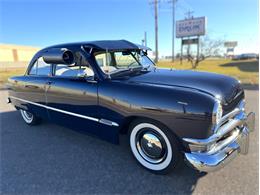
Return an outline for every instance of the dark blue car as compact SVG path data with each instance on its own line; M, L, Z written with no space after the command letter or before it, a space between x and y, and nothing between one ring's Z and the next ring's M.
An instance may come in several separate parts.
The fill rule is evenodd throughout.
M22 117L28 125L37 125L43 118L77 130L90 133L113 143L119 143L119 133L128 133L131 150L135 158L143 166L154 173L166 173L175 168L184 161L195 169L202 171L212 171L220 168L240 153L247 154L249 139L249 132L254 129L254 113L246 114L245 109L244 91L237 80L227 76L211 73L183 70L163 69L157 68L147 55L148 48L123 40L116 41L96 41L56 45L40 50L32 59L25 74L21 76L10 77L8 84L9 94L8 102L13 104L21 113Z

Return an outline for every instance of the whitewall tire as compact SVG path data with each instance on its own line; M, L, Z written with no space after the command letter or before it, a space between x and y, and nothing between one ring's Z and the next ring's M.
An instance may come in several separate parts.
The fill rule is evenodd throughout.
M31 125L35 125L39 123L40 122L40 118L37 117L33 114L28 111L21 109L20 108L20 112L22 117L26 124Z
M133 122L134 123L130 126L129 141L131 150L135 158L142 166L151 171L157 173L167 173L178 165L180 160L180 155L179 146L177 141L171 132L164 126L156 122L148 120L138 120Z

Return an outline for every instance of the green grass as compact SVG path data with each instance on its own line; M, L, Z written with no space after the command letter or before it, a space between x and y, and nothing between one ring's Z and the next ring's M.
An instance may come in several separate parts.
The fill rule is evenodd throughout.
M234 77L238 79L244 84L254 85L258 85L259 69L259 62L255 60L234 61L230 60L220 59L222 60L216 59L218 60L208 60L202 61L196 69L192 69L190 63L184 60L182 65L178 60L174 63L173 63L169 61L159 61L157 64L158 67L170 68L179 69L185 69L197 71L204 71L211 72L228 75Z
M259 64L256 60L234 61L221 59L221 60L217 59L219 60L206 60L201 62L197 69L192 69L195 71L205 71L217 73L224 74L231 76L232 76L238 79L244 84L254 85L258 85L259 68ZM21 67L23 68L10 68L0 69L0 87L2 87L9 77L17 75L23 75L26 69L26 67ZM157 64L158 67L170 68L181 69L187 69L192 70L191 68L191 64L184 60L182 66L178 60L174 63L173 63L169 61L159 61Z

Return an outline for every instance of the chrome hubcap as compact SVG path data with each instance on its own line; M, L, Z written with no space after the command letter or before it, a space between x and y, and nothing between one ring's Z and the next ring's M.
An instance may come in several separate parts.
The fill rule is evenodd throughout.
M137 134L136 144L138 151L143 158L147 161L151 163L159 163L164 160L164 159L166 155L166 148L164 140L158 135L152 131L142 131L144 132L140 132L138 136Z
M135 157L139 162L141 164L145 167L151 170L155 170L157 171L162 170L169 166L173 158L173 153L171 144L168 138L162 130L158 127L150 123L144 122L136 125L132 130L130 136L130 145L132 152Z

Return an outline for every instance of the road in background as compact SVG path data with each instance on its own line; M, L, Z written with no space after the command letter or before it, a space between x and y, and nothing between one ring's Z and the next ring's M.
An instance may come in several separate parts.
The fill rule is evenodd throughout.
M225 167L219 171L207 174L197 172L188 167L183 165L182 169L165 176L153 174L139 166L132 156L128 147L127 136L121 136L121 145L114 145L104 141L74 131L66 128L45 122L38 126L29 126L24 123L19 113L10 105L5 104L5 99L7 96L7 91L0 91L1 129L1 194L45 194L108 193L117 193L138 194L151 193L156 194L160 193L197 194L258 194L258 158L259 154L258 147L258 104L258 90L254 90L246 91L247 110L255 111L257 117L256 124L256 130L250 135L250 147L249 154L245 156L240 156Z

